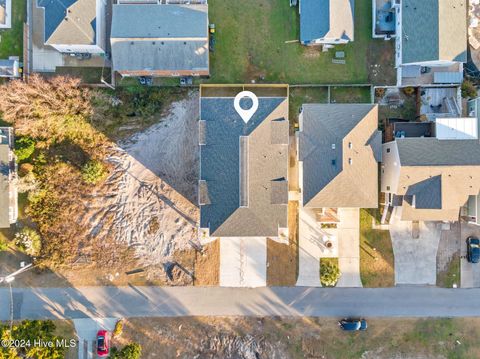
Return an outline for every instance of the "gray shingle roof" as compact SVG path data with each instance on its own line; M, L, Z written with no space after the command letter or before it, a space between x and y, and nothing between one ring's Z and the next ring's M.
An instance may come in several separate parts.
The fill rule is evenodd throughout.
M415 199L415 208L420 209L442 209L442 183L441 176L435 176L430 178L409 186L406 192L406 200L409 204L413 206L413 196Z
M112 28L111 33L111 38L167 38L171 39L180 38L204 38L208 37L208 5L175 5L171 4L165 5L138 4L132 5L125 5L117 4L113 6Z
M400 160L402 166L475 166L480 165L480 142L477 140L439 140L435 138L406 138L402 139L396 139Z
M343 139L372 109L375 105L367 104L303 104L303 129L300 133L299 152L299 158L303 163L303 199L305 205L311 200L338 175L343 171Z
M208 71L209 63L208 36L208 5L157 5L139 4L137 5L113 5L113 12L111 39L113 66L115 71L179 71L183 70L202 71Z
M287 206L284 199L288 197L288 188L286 179L288 172L288 144L272 144L270 140L272 127L272 112L283 106L285 110L283 116L288 117L286 98L259 98L259 108L246 125L235 110L233 98L205 98L201 99L201 120L205 121L205 145L201 145L201 180L206 182L209 191L202 189L203 193L208 193L210 204L200 206L200 228L210 228L210 235L221 237L254 236L278 236L278 227L287 228ZM248 207L240 207L240 136L248 136L248 173L246 187L248 194ZM282 129L288 134L288 126ZM274 126L278 131L279 127Z
M96 16L97 0L37 0L37 7L43 7L45 20L44 23L44 37L45 43L52 44L60 44L91 45L96 44ZM90 12L86 13L85 9L90 9Z
M160 70L171 71L190 70L195 71L208 70L209 53L208 46L208 41L170 41L166 42L154 41L126 41L113 42L111 46L112 50L113 66L115 71L149 71Z
M402 63L406 64L409 63L441 60L467 62L467 27L466 22L467 4L467 0L402 0L402 32L401 36L402 46Z

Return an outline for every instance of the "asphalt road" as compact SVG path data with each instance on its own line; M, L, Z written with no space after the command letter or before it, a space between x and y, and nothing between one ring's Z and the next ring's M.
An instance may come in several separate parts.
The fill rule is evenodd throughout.
M82 287L78 288L13 288L13 319L79 318L94 317L225 316L315 316L338 317L350 316L381 317L433 317L480 316L480 306L476 305L480 296L480 289L444 289L432 287L399 287L383 289L283 287L250 289L214 287L210 288L192 287ZM7 287L1 287L0 292L0 320L10 319L10 296Z

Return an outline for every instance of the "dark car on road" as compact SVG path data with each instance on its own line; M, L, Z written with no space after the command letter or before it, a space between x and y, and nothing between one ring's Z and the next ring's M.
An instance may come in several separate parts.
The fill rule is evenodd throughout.
M367 323L365 319L349 318L345 318L341 320L338 323L341 329L347 331L363 331L367 329Z
M480 240L477 238L472 236L467 238L467 258L468 262L475 263L476 263L480 262Z

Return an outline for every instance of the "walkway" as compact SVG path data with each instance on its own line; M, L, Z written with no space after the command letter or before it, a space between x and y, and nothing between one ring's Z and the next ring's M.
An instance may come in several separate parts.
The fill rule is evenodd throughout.
M93 287L71 288L13 288L14 306L13 315L14 319L78 318L97 317L110 318L119 317L212 316L315 316L340 317L350 316L379 317L480 317L480 306L471 303L477 303L480 296L480 289L445 289L433 287L403 286L383 289L351 288L316 288L294 287L260 288L256 289L212 287L208 288L194 287ZM8 288L2 287L0 291L0 320L9 320L10 314Z

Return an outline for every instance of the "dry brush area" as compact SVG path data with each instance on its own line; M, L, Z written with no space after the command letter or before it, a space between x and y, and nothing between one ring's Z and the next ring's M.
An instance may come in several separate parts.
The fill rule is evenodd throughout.
M41 248L35 260L39 267L53 269L74 284L98 284L108 282L119 285L124 282L185 284L192 282L196 255L191 244L196 242L196 225L198 218L198 209L196 205L197 161L196 125L198 113L198 94L177 89L171 90L136 88L127 88L117 91L90 89L81 86L78 79L60 76L46 80L39 76L32 76L28 82L12 81L0 87L0 109L3 121L9 123L14 127L17 139L26 138L33 143L32 153L20 161L19 191L28 192L28 200L19 227L30 226L41 235ZM124 273L130 271L137 273L129 277ZM74 273L82 273L81 279Z

